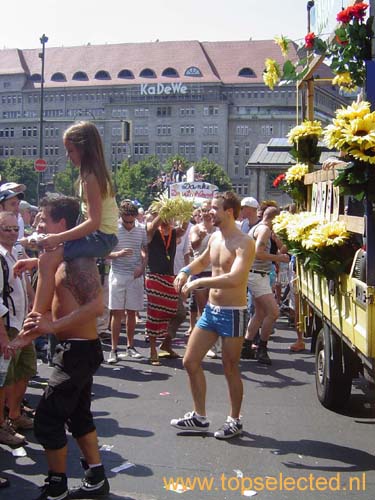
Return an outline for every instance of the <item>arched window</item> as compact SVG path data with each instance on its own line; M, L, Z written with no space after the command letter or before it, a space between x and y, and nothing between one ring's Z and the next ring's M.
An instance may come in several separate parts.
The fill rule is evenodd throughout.
M190 66L192 67L187 68L185 72L185 76L194 77L200 77L203 75L198 67Z
M30 80L36 83L40 83L42 79L41 76L41 74L35 73L30 76Z
M134 75L132 71L127 69L122 69L118 74L118 78L127 79L134 79Z
M171 67L167 67L169 68L164 69L162 73L162 76L167 77L174 77L174 78L179 76L177 71L173 68Z
M72 79L74 80L83 81L87 81L88 79L88 77L86 73L82 71L78 71L75 73L74 74Z
M140 72L139 76L145 78L156 78L156 74L155 73L152 69L148 68L145 68Z
M103 70L99 70L95 75L95 79L102 80L109 80L111 79L110 75L107 71Z
M256 76L254 71L250 68L248 67L244 67L239 71L238 76L250 78L250 77L254 77Z
M59 72L55 73L54 73L51 78L51 81L58 82L66 82L66 77L63 73Z

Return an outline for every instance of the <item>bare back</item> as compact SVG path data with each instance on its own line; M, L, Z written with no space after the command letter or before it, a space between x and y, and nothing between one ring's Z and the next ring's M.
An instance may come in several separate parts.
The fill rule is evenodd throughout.
M229 236L224 237L221 231L215 232L211 238L209 244L210 259L212 264L212 277L233 273L237 274L239 278L238 285L234 288L211 288L209 294L209 301L214 305L239 307L247 305L247 288L248 274L253 261L255 252L254 245L250 237L235 227Z
M52 304L52 314L53 320L61 318L85 306L89 308L84 320L77 327L73 327L66 331L60 332L58 335L59 340L63 340L71 338L93 339L97 338L96 321L96 305L98 301L102 301L102 289L98 272L95 260L91 258L78 258L68 262L64 261L58 268L55 279L55 292Z

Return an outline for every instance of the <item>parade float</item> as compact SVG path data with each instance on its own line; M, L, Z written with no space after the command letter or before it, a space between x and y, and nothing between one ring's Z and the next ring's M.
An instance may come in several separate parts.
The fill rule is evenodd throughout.
M318 400L326 407L332 409L344 406L350 398L353 379L362 375L374 384L375 377L375 120L374 103L360 100L347 107L337 110L332 123L323 129L313 118L313 68L320 63L309 53L310 61L315 61L305 71L298 85L307 85L310 101L308 105L308 119L290 132L291 154L297 163L275 179L274 186L285 190L298 206L298 214L282 213L275 221L274 229L297 259L295 290L299 305L299 328L306 337L311 337L311 349L315 354L315 377ZM344 29L363 27L361 34L367 36L366 56L372 36L372 19L363 20L367 4L356 2L357 8L343 12L336 19L341 23L337 35L344 36ZM348 73L355 77L355 84L363 86L368 99L373 101L374 79L374 61L351 60ZM320 138L338 156L336 161L333 157L324 170L317 170L315 165L319 150ZM345 54L337 49L329 61L341 61L340 74L345 70ZM360 13L359 17L351 18L349 12ZM306 42L313 48L311 33ZM348 34L344 45L352 43ZM350 50L350 57L355 59L355 50ZM334 74L338 74L337 66L333 66Z

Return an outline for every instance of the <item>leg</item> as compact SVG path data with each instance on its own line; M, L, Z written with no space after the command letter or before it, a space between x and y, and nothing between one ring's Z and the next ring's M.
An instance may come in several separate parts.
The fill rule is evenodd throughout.
M53 251L42 254L39 259L39 269L38 280L35 297L33 308L33 312L38 312L42 314L50 310L55 287L55 274L59 265L63 260L63 246L60 246Z
M279 309L276 301L272 293L268 295L263 295L255 299L255 316L257 313L257 308L260 307L263 315L264 313L264 318L261 325L261 340L267 342L272 332L273 326L275 322L279 316Z
M83 436L77 438L77 442L86 461L90 465L101 464L101 459L98 446L98 441L97 434L96 430L95 430Z
M66 465L67 449L67 445L62 448L58 449L45 449L46 457L47 458L48 470L61 474L66 474Z
M6 397L9 409L9 418L12 420L16 420L21 414L21 404L23 399L26 392L28 381L30 379L21 379L11 385L6 387Z
M121 310L112 310L111 325L111 337L112 345L111 349L114 351L116 350L118 345L121 327L121 321L123 313L123 311Z
M239 363L243 340L243 337L232 338L222 337L222 360L224 371L228 386L231 408L230 416L235 419L239 420L243 394L243 387L239 367Z
M126 325L127 343L127 347L134 347L134 338L136 322L136 311L127 309L126 312Z
M196 326L190 336L183 362L185 368L189 377L191 391L194 403L194 410L200 415L205 416L206 414L205 402L206 396L206 381L202 366L202 361L206 353L214 344L219 336L215 332L202 329Z

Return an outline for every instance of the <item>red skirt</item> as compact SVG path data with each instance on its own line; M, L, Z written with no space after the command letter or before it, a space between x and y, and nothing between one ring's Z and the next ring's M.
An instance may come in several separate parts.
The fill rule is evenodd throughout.
M173 285L175 277L168 275L151 273L146 276L147 309L146 330L146 334L152 336L166 335L169 321L176 316L178 305L178 294Z

